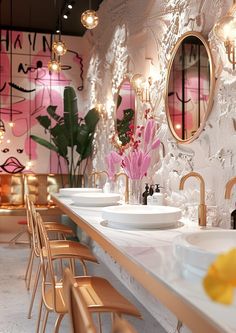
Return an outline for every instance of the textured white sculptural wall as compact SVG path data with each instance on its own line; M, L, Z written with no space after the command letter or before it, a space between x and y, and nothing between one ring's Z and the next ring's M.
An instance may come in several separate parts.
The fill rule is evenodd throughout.
M154 93L153 101L155 118L160 125L159 134L165 148L165 156L161 153L161 160L158 164L159 171L149 174L149 180L160 183L164 187L167 197L167 202L181 205L184 200L179 194L178 188L180 177L192 170L200 172L206 181L207 197L207 204L218 207L218 222L222 222L226 208L224 197L224 190L227 180L235 175L236 157L235 137L236 133L236 112L234 103L236 95L236 74L227 61L223 46L216 39L212 31L213 24L227 11L231 4L231 0L160 0L150 0L146 1L138 0L104 0L99 12L100 20L99 26L91 33L87 32L85 37L92 46L90 62L88 64L88 85L86 91L86 100L91 104L102 103L103 115L96 134L96 151L100 154L95 154L93 162L95 170L105 170L104 157L112 148L109 139L114 130L114 122L115 96L118 86L127 72L134 74L141 73L147 77L147 58L152 59L152 63L158 75L158 82L154 82L152 89ZM214 96L214 103L211 113L204 130L198 139L190 144L178 144L169 131L165 112L164 93L167 75L167 66L171 56L171 51L180 36L187 31L199 31L209 41L215 64L217 78ZM189 180L186 186L187 197L190 202L198 201L198 185L196 180ZM142 115L147 106L139 103L138 110L138 120L142 120ZM234 196L230 205L236 200ZM197 190L190 191L191 187Z
M178 190L180 178L185 174L193 170L202 174L206 183L207 194L206 198L208 206L212 206L213 217L211 221L225 226L229 221L229 206L233 207L236 198L235 194L229 204L225 204L224 191L227 180L236 175L236 110L235 106L236 90L236 71L232 70L226 58L223 45L219 44L212 31L214 24L228 9L233 2L230 0L123 0L104 0L99 11L100 23L94 31L86 33L85 37L91 46L90 59L87 64L88 81L84 97L89 105L101 104L102 117L97 130L95 152L93 162L94 170L105 170L104 156L113 148L109 139L114 131L115 96L119 85L127 72L132 74L141 73L148 77L147 59L152 59L152 63L158 75L158 81L152 85L152 99L155 118L160 125L159 136L164 145L164 151L160 153L161 158L156 172L152 169L148 180L163 185L167 198L167 203L182 206L186 202L191 204L199 200L199 185L196 180L189 180L186 186L185 196L181 195ZM164 93L167 75L167 65L171 57L171 51L180 36L187 31L198 31L208 40L214 58L216 75L216 82L213 107L205 127L199 138L190 144L178 144L169 130L165 112ZM174 323L168 323L169 314L156 301L155 306L158 320L168 332L174 331ZM139 294L139 299L145 301L150 297L144 289L137 291L139 286L133 281L134 294ZM143 120L143 111L149 106L138 103L138 122ZM100 252L100 259L106 263L107 259ZM121 273L116 273L120 279L124 280ZM147 301L148 310L151 304Z

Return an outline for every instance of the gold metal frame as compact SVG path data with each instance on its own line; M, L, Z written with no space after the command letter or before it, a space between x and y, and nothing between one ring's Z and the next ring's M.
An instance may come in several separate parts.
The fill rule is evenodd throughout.
M115 132L117 132L117 120L116 115L117 107L117 103L120 90L124 82L128 81L134 92L135 96L135 101L134 118L134 126L136 126L136 122L137 118L136 114L137 112L137 98L139 98L139 97L136 91L135 87L132 82L129 76L124 76L124 77L120 84L119 85L118 89L115 95L114 94L115 105L114 120L114 124ZM121 147L125 148L127 146L128 149L129 143Z
M165 92L165 109L167 117L169 128L172 134L176 140L180 143L189 143L197 139L205 126L206 122L212 108L213 102L213 95L215 87L215 73L212 55L208 44L204 37L198 32L191 31L186 33L181 36L171 52L172 56L170 62L169 60L167 78ZM202 42L206 49L209 61L210 67L210 92L208 105L207 110L201 123L197 131L189 138L185 140L179 138L176 133L173 126L172 122L170 118L168 103L168 91L170 75L173 62L176 54L183 40L190 36L194 36L198 38Z

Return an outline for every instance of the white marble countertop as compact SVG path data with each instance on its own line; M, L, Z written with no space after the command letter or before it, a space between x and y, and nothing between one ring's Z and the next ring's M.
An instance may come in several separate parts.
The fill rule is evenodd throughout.
M54 200L64 212L68 215L78 224L77 218L82 220L82 224L91 238L98 236L117 250L116 260L119 261L120 252L134 266L130 267L130 273L132 276L132 268L137 267L137 276L145 288L146 279L151 277L154 282L153 286L146 286L149 290L153 287L153 295L163 301L168 308L194 332L199 333L209 333L213 332L226 333L236 333L236 305L226 306L212 302L205 293L202 286L202 282L200 278L188 278L183 276L182 268L175 257L173 251L173 241L176 236L181 234L199 230L198 226L186 222L184 225L173 229L163 230L127 230L115 229L105 226L101 214L101 208L79 208L72 205L70 199L61 197L54 195ZM143 272L143 282L140 275L139 272ZM157 293L155 287L155 280L157 284ZM165 291L167 291L166 299L165 303ZM208 329L206 323L210 324Z

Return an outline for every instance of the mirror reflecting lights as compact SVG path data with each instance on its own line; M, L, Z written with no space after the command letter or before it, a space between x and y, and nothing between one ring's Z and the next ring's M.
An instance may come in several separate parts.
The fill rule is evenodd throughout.
M168 75L168 86L166 95L167 111L169 125L172 133L178 141L189 142L198 136L204 125L212 104L213 80L213 75L212 62L209 48L203 38L197 33L190 32L184 35L177 44L174 50Z

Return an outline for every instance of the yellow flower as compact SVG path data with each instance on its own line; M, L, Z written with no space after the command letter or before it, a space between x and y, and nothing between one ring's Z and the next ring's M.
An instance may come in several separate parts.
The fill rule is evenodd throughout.
M236 285L236 249L233 249L228 252L224 254L219 255L216 259L214 263L210 266L206 275L203 280L203 285L206 292L211 299L217 302L225 304L231 304L233 300L233 292Z

